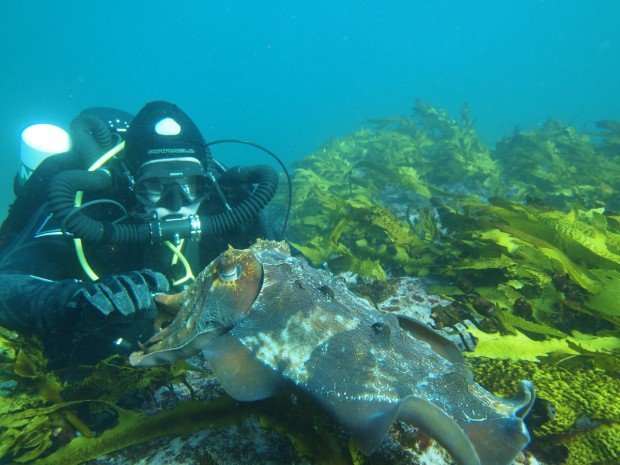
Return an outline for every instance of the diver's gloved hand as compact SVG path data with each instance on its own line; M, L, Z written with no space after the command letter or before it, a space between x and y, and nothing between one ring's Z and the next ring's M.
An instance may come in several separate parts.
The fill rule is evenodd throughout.
M154 334L154 323L157 312L153 299L154 294L169 291L169 283L163 274L150 270L141 270L123 274L106 276L96 281L82 285L68 302L67 310L73 313L73 324L65 342L68 346L65 364L93 364L113 354L127 354L140 348L140 343L145 341Z
M106 316L114 313L126 316L154 309L153 294L169 291L169 284L167 279L163 274L147 269L122 274L106 276L94 282L85 284L73 297L69 305L83 311L96 311Z

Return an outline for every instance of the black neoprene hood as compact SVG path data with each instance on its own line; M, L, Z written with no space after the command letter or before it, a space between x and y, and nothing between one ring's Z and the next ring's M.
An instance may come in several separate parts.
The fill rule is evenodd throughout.
M181 158L194 158L200 162L203 167L207 167L210 154L206 151L204 140L198 128L185 112L175 105L164 101L154 101L145 105L134 118L127 132L125 149L126 153L126 161L131 172L135 175L143 164L157 160ZM158 124L167 119L174 128L176 123L181 130L170 131L166 134L158 133Z

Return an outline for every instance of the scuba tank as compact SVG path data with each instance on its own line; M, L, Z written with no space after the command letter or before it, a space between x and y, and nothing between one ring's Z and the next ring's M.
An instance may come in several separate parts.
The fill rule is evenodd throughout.
M112 108L97 107L84 110L72 121L69 133L58 126L50 124L38 124L27 127L21 134L20 168L14 179L15 201L10 205L8 215L0 228L0 250L4 249L15 237L21 233L28 223L47 202L49 185L55 174L74 169L86 169L91 161L100 157L108 148L121 141L132 117L128 112Z
M20 157L20 166L14 180L14 192L18 196L23 187L32 174L42 162L50 156L66 152L70 150L72 145L69 133L62 128L52 124L33 124L24 129L21 134Z

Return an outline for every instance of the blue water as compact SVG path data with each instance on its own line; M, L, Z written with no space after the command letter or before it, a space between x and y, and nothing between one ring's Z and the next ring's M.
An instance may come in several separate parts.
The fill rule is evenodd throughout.
M456 114L466 101L482 136L491 145L518 125L526 129L542 123L549 117L560 117L580 128L592 128L595 120L609 118L620 120L620 2L587 0L451 1L213 1L197 0L101 1L3 0L0 4L0 161L0 217L12 199L11 181L18 164L19 132L30 122L50 121L67 127L72 118L88 106L114 106L136 113L145 102L162 98L176 103L195 119L207 139L238 137L266 145L289 162L311 153L327 138L346 135L366 119L408 114L416 97ZM248 151L219 150L214 153L228 163L255 162L261 158Z

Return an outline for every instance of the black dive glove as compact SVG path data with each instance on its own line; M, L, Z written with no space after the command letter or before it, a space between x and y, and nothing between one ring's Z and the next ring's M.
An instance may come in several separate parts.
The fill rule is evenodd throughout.
M74 294L67 307L77 312L70 344L71 348L69 356L73 363L93 363L114 353L128 354L132 351L140 349L139 343L147 340L154 332L154 320L157 312L153 299L153 294L169 291L168 279L161 273L150 270L141 270L123 274L106 276L94 282L85 284Z
M147 311L154 308L153 299L153 294L169 291L169 284L167 278L161 273L146 269L123 274L107 276L91 283L86 284L72 297L69 307L75 307L81 310L95 310L106 316L115 312L127 317L137 312Z

